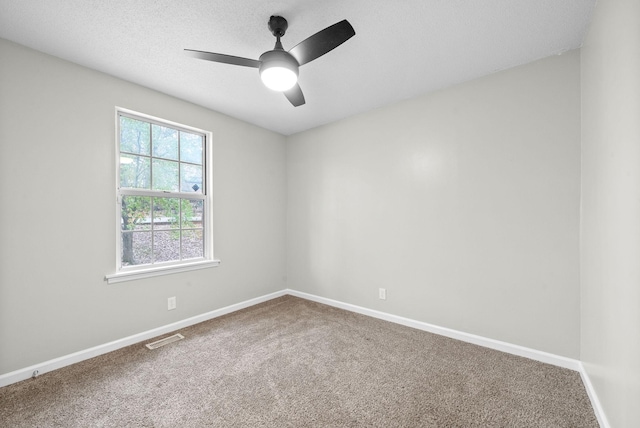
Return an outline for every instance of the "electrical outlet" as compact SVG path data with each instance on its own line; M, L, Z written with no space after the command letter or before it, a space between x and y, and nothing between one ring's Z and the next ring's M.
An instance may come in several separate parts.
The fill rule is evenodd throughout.
M384 288L379 288L379 299L384 300L386 300L386 289Z
M173 297L169 297L168 300L168 310L171 310L176 309L176 298L175 296Z

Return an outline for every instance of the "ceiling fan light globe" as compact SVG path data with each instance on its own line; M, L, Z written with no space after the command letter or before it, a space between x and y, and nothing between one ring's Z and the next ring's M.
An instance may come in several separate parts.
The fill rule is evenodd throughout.
M264 84L270 89L281 92L291 89L297 82L297 74L289 68L277 66L269 67L261 70L261 78Z
M259 70L262 81L267 87L273 90L282 92L291 89L297 82L299 66L296 60L288 53L281 49L275 49L262 54L259 60L260 64Z

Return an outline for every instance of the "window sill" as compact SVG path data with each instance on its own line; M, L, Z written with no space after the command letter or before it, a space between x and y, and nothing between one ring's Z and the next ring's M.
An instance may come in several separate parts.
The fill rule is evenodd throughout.
M140 279L166 275L202 269L220 266L220 260L206 260L185 264L170 266L157 267L127 271L123 271L112 274L105 275L105 279L109 284Z

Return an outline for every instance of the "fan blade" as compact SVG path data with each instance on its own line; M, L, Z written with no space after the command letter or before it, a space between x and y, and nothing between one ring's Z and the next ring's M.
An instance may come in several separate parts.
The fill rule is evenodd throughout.
M316 33L293 47L289 52L298 62L300 66L318 58L334 49L355 35L355 31L351 25L347 20L343 20Z
M185 53L190 56L201 59L211 61L230 64L235 65L258 68L261 63L260 61L246 58L227 55L215 53L194 50L188 49L184 49Z
M294 107L297 107L305 104L305 99L299 84L296 83L292 88L284 92L284 94Z

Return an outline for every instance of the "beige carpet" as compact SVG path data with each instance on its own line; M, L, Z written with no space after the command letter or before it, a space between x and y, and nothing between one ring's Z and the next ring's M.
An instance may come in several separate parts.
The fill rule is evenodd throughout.
M4 427L421 427L598 427L597 421L578 373L289 296L285 296L235 313L180 330L186 339L155 350L149 350L141 343L0 389L0 425Z

